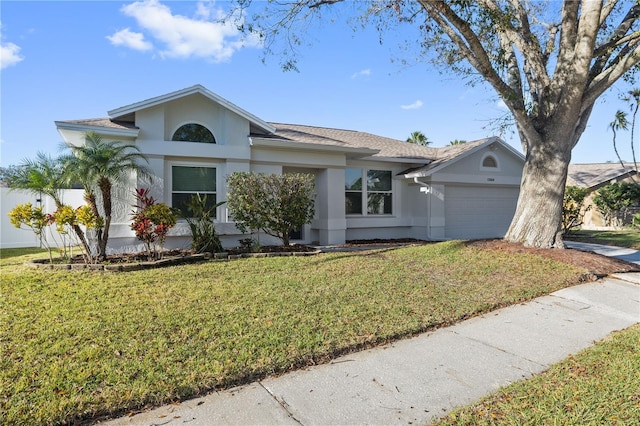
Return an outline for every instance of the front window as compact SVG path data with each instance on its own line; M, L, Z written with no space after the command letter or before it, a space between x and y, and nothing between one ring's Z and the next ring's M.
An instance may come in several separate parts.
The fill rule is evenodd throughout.
M392 179L390 171L380 170L367 170L367 214L392 214Z
M190 123L182 126L176 130L172 137L172 141L200 142L205 143L216 143L215 139L211 131L205 127L199 124L194 123Z
M193 195L198 194L203 198L206 194L207 202L207 206L212 207L216 204L216 168L208 167L172 166L172 207L178 209L184 217L189 215L188 203Z
M362 203L363 198L362 195L363 190L362 183L362 169L345 169L345 214L363 214Z
M371 215L387 215L392 214L392 176L391 171L385 170L367 170L351 168L345 169L345 214L350 215L364 214ZM363 181L367 182L363 187Z

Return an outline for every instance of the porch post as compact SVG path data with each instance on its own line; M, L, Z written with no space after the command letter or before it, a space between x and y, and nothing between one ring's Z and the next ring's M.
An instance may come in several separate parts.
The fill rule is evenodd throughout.
M319 241L320 245L344 244L346 237L345 198L344 192L345 182L345 173L343 168L328 168L320 171L317 176L316 182L317 204L318 219L313 222L314 228L318 229Z

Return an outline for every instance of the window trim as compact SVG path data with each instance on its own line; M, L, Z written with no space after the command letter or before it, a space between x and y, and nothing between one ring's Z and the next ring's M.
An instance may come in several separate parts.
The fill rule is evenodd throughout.
M211 144L217 145L218 141L215 134L210 127L206 125L201 122L190 120L180 124L171 132L169 141L174 142L200 143ZM186 141L174 140L173 138L177 131L183 127L190 124L202 126L203 127L210 132L213 138L213 142L197 141Z
M346 170L351 169L360 170L361 174L361 189L359 190L346 189L346 181L345 184L344 193L357 193L361 194L361 213L347 213L345 204L345 216L350 218L365 217L390 217L394 215L395 201L395 186L393 176L393 170L385 168L353 167L345 167L345 179L346 177ZM369 213L369 209L368 202L370 194L389 194L391 197L391 213ZM371 171L379 171L388 172L390 175L390 181L391 187L389 191L374 190L370 191L368 187L368 173Z
M480 170L483 171L500 171L500 163L497 156L493 153L489 152L490 153L485 153L482 158L480 164ZM487 166L483 165L488 158L492 158L494 161L496 165L495 167Z

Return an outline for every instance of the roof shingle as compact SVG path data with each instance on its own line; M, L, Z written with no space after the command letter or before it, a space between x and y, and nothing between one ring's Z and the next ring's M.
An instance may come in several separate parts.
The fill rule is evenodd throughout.
M632 163L624 163L624 167L619 163L591 163L589 164L570 164L568 170L567 185L572 186L576 186L586 188L591 188L605 184L614 179L627 177L631 174L637 174Z

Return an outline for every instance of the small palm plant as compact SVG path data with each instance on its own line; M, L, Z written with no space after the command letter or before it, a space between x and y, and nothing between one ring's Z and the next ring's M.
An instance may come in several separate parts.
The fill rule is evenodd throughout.
M7 169L4 179L12 190L25 190L39 196L45 195L51 197L55 204L57 209L59 210L65 207L61 196L61 191L71 187L67 178L65 167L65 157L55 158L39 151L35 160L29 159L25 159L18 166ZM84 232L78 223L70 223L78 242L81 244L85 257L92 253Z
M115 141L104 141L98 133L90 132L86 134L85 144L78 146L67 144L72 154L65 157L65 169L70 180L79 182L83 185L85 192L85 200L96 217L101 219L102 228L96 228L97 248L97 259L103 261L106 257L106 252L112 215L112 189L114 185L123 182L135 173L139 176L150 176L151 172L141 161L149 162L136 145ZM96 189L99 193L103 212L98 209L98 201Z

